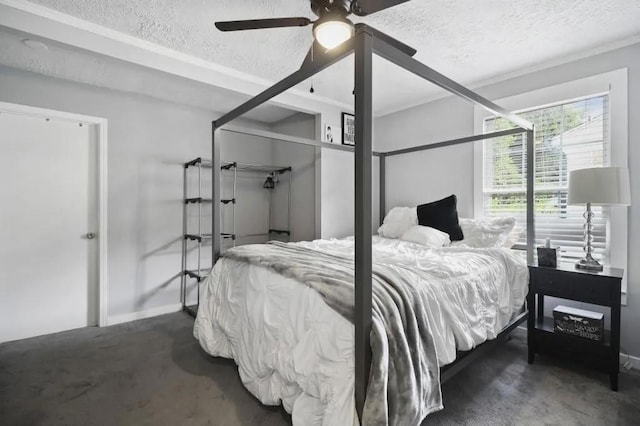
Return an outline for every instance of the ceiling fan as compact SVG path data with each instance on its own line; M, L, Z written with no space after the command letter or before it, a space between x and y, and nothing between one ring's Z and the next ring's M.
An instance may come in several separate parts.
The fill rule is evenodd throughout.
M285 27L306 26L313 24L313 32L315 40L323 47L329 50L341 44L352 37L355 31L354 24L346 17L349 15L366 16L408 1L409 0L310 0L312 12L319 17L315 22L306 17L275 18L216 22L215 26L221 31L234 31ZM404 51L411 55L415 54L415 50L377 31L378 35L382 34L387 41L391 41L398 46L400 44Z

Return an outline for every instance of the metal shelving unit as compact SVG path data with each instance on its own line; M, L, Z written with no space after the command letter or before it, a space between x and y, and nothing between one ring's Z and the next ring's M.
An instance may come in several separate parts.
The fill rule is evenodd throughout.
M291 201L291 167L282 167L232 162L221 162L222 175L232 176L233 181L231 198L221 198L221 206L232 208L232 232L221 232L219 237L223 240L230 240L234 247L236 242L246 238L279 236L284 235L289 239L290 235ZM214 236L203 231L203 205L212 203L212 198L203 198L203 180L202 169L211 169L212 161L201 158L197 158L184 164L184 174L183 233L182 258L181 299L183 310L192 316L196 316L200 298L200 284L208 275L213 266L207 265L203 267L202 256L202 248L205 243L212 240ZM276 229L271 226L272 197L269 195L268 222L269 226L266 233L238 234L236 228L237 182L239 172L244 172L266 174L272 178L275 182L279 182L279 176L288 174L287 211L287 220L286 229ZM196 280L196 302L193 306L188 304L187 295L188 279ZM188 187L188 172L193 169L197 175L197 194L191 194ZM197 206L197 230L188 229L188 217L189 209ZM195 242L195 268L189 268L188 255L191 247Z
M210 161L201 158L197 158L184 164L184 184L183 191L184 195L183 212L182 272L181 283L181 301L183 310L193 317L197 315L197 309L200 298L200 284L206 277L211 270L211 266L203 267L202 256L202 249L205 242L212 239L212 234L203 232L203 205L212 203L211 198L203 198L203 181L202 168L209 169L212 167ZM196 305L189 305L187 299L188 293L187 289L188 279L192 279L196 281ZM188 178L189 171L196 169L197 177L197 192L195 197L190 197ZM197 229L192 231L188 227L188 209L197 206ZM188 262L188 254L192 243L196 243L196 268L190 268Z

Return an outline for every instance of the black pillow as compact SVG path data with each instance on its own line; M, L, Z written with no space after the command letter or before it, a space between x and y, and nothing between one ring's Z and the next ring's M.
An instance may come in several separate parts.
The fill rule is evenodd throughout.
M458 241L463 240L464 236L458 220L457 207L457 198L454 194L443 199L433 202L417 206L418 224L424 226L428 226L449 234L451 241Z

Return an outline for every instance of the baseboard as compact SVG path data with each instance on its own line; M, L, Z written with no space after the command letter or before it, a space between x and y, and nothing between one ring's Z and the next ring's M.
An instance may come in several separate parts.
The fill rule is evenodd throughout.
M180 303L152 308L147 310L124 314L109 316L107 324L109 326L133 321L181 311L182 309L182 304Z
M621 353L620 355L620 359L621 369L623 370L627 368L632 368L636 370L640 370L640 357L638 357L626 354Z

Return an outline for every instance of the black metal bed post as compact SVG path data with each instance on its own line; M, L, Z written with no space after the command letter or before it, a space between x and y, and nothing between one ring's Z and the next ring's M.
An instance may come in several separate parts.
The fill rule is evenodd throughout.
M401 51L384 40L379 38L374 38L374 49L375 53L402 68L440 87L457 96L467 100L474 104L481 105L484 109L507 119L517 125L526 129L531 129L532 125L530 122L505 109L429 67Z
M532 125L532 128L526 132L527 168L527 189L526 193L527 217L527 263L532 264L534 260L535 232L535 196L534 192L535 188L535 129Z
M392 156L439 148L462 144L500 137L503 136L526 133L528 130L519 126L512 129L504 130L465 137L433 143L395 150L384 153L385 156Z
M216 127L220 128L224 125L250 111L316 74L348 56L353 50L353 39L350 39L328 52L315 55L317 56L312 63L306 63L298 70L286 77L231 111L216 120Z
M379 225L382 226L383 222L386 212L386 158L387 154L382 152L379 156Z
M372 324L372 150L373 124L372 101L372 72L373 38L366 30L356 36L355 51L355 322L355 394L356 406L361 423L368 384L371 360L370 336Z
M221 180L221 172L220 141L216 139L217 129L216 122L212 121L212 153L211 157L212 189L211 203L212 215L211 237L212 245L212 268L220 256L221 250L221 204L220 200Z

